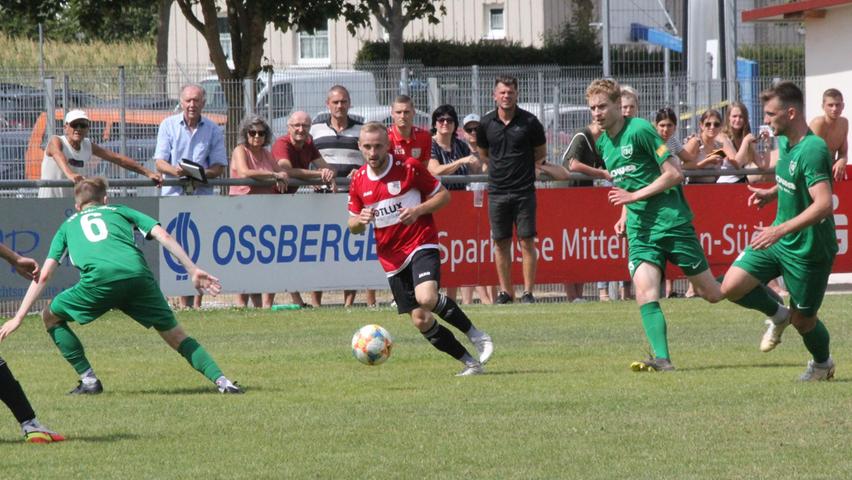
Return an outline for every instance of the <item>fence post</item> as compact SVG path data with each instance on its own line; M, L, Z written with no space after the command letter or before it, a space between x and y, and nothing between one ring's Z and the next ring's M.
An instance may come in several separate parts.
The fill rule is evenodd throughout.
M127 98L126 85L126 72L124 66L119 66L119 112L120 116L119 131L120 138L119 151L122 155L127 155L127 142L126 119ZM127 170L121 169L123 176L126 174Z
M405 66L400 69L399 94L402 95L409 95L409 85L408 70Z
M671 56L670 49L664 47L664 103L671 105L671 77L670 58Z
M273 83L273 70L271 65L267 72L267 89L268 93L267 98L267 116L266 120L271 126L273 117L273 104L271 96L272 89Z
M538 117L543 124L545 106L545 99L544 74L542 71L538 71L537 74L538 86L539 110Z
M244 113L244 117L253 114L255 108L256 96L254 93L254 78L248 77L243 79L243 93ZM270 104L272 102L271 91L272 91L271 86L267 90L267 100Z
M69 107L69 94L68 94L70 86L70 81L69 76L67 73L63 75L63 81L62 104L62 108L63 118L64 120L64 115L68 113Z
M435 77L428 77L427 82L428 86L427 95L429 107L429 112L435 111L441 103L441 94L438 85L438 79Z
M707 66L706 65L707 77L706 79L707 83L706 87L707 91L707 102L706 104L708 109L712 107L712 99L711 92L712 88L713 56L709 51L706 56L706 60Z
M49 138L55 134L55 127L56 123L55 118L55 92L54 77L48 76L44 78L44 104L46 115L46 128L45 130L46 138Z
M471 68L472 97L472 112L479 115L481 113L480 96L480 73L478 65L472 65Z

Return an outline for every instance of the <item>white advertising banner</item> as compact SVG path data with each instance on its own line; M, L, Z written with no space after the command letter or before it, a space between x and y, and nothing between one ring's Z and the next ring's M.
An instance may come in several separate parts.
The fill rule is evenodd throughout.
M387 288L388 284L377 258L372 227L365 234L351 235L348 226L347 194L321 195L256 195L236 197L168 197L160 199L159 221L184 248L199 267L220 278L225 293L236 293L330 290L362 288ZM195 292L185 270L168 252L161 249L159 275L162 290L168 295L187 295Z

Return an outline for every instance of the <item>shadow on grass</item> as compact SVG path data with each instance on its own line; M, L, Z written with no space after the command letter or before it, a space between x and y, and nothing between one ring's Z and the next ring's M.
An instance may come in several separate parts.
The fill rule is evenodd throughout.
M124 390L115 393L133 395L141 394L142 395L211 395L224 396L212 385L210 386L187 387L167 388L158 388L135 390ZM261 387L238 385L246 392L275 391L288 391L284 389L268 389Z
M803 363L799 362L794 363L779 363L757 364L743 364L721 365L705 365L693 367L678 368L679 371L699 371L706 370L729 369L773 368L794 367L801 367Z
M513 370L498 370L500 371L486 370L485 376L486 375L490 376L495 375L515 375L538 374L551 374L555 373L555 370L529 369L517 369Z
M67 437L65 442L57 442L58 444L62 444L66 442L82 442L103 443L110 443L128 440L137 440L143 437L139 435L131 433L116 433L114 434L87 436L73 436ZM0 438L0 445L7 444L23 444L25 443L22 438L13 440Z

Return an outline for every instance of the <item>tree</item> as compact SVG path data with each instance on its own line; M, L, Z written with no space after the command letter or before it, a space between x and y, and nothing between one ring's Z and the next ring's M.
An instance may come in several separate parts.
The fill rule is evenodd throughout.
M424 18L431 24L436 24L440 22L439 16L446 16L446 8L443 4L443 0L436 2L425 0L361 0L359 7L362 13L366 10L377 18L379 24L389 33L389 53L388 64L397 65L402 63L404 59L403 33L406 26L414 19Z
M87 41L95 38L107 42L123 41L152 38L156 27L157 2L152 0L5 0L0 3L0 29L10 35L38 38L38 25L42 23L47 38L68 42Z

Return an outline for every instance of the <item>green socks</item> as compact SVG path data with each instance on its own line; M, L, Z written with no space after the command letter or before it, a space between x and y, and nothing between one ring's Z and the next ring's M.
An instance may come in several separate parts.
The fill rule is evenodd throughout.
M203 347L197 341L191 337L187 337L178 347L178 351L191 365L195 369L201 373L214 383L220 377L224 375L216 363Z
M760 284L738 300L730 300L734 303L743 307L759 311L768 317L772 317L777 313L780 304L783 308L783 303L776 299L777 295L772 292L770 288L763 284ZM724 276L720 276L716 279L721 284Z
M806 348L813 356L815 363L822 363L828 360L830 352L829 353L830 336L828 331L824 324L818 318L815 327L810 331L801 335Z
M670 359L667 340L667 330L665 318L660 308L659 302L650 302L640 306L640 311L642 319L643 327L652 349L655 357L658 358Z
M68 326L66 322L62 322L48 331L48 333L60 351L63 356L72 366L78 374L82 374L92 368L85 356L84 349L79 339Z

